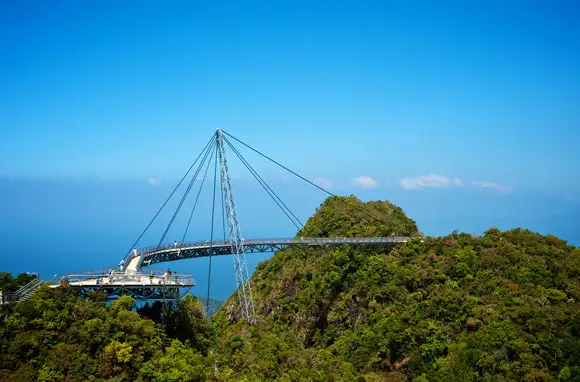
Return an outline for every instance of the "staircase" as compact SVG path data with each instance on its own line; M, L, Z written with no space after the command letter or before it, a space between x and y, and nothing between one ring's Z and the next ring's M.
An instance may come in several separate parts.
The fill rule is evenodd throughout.
M31 281L14 292L1 293L2 298L0 300L0 304L9 304L15 302L21 302L27 300L35 291L41 284L41 280L39 278L35 278L35 279Z

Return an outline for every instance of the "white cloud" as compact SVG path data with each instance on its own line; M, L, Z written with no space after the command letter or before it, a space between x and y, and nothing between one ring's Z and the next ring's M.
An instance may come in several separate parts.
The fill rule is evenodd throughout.
M419 176L412 178L404 178L400 180L400 184L403 188L408 189L431 188L463 187L462 181L458 178L453 178L435 174L429 174L427 175Z
M364 188L373 188L377 187L377 182L372 178L368 176L361 176L354 179L355 184L359 187Z
M492 189L498 192L508 193L513 191L513 188L499 184L495 182L488 182L472 181L472 184L477 187L481 188Z
M162 180L158 178L152 177L153 178L149 178L148 181L149 185L153 186L157 186L162 184Z
M331 180L330 179L322 178L317 178L313 180L313 184L314 183L323 188L330 188L332 185L333 184Z

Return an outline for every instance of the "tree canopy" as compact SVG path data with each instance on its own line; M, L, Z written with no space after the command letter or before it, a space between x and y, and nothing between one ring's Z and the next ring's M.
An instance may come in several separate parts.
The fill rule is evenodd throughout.
M81 299L75 291L68 287L50 288L43 286L27 301L2 308L3 322L0 328L0 381L134 381L204 381L208 372L207 343L209 336L209 323L199 317L199 302L192 296L187 296L167 318L176 324L165 328L173 333L178 326L188 328L172 338L152 320L143 318L134 310L136 301L125 295L107 306L98 294L89 299Z
M13 278L12 273L6 272L0 272L0 291L7 292L13 292L17 290L21 287L27 284L31 281L38 276L32 274L26 273L22 273Z

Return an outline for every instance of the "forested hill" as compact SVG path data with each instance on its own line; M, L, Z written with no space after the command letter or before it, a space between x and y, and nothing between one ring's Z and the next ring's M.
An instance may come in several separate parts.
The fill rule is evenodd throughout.
M218 314L219 351L218 362L221 375L228 380L320 380L414 381L526 380L533 381L580 380L580 250L553 236L544 236L522 229L505 231L490 229L481 237L455 233L446 237L417 240L394 248L369 251L353 246L330 249L289 249L279 253L256 269L252 281L259 323L252 327L236 320L233 298ZM300 235L341 236L366 236L395 234L418 235L417 227L399 208L387 202L362 203L355 198L329 198L308 222Z
M95 294L89 299L81 299L73 289L64 287L53 289L43 286L27 301L8 306L0 306L0 381L13 382L41 381L45 382L66 381L204 381L210 369L208 353L211 329L198 300L189 294L181 301L177 310L166 315L165 331L161 329L159 304L134 312L134 300L126 295L108 306L103 302L103 295Z
M175 312L167 312L165 329L160 328L160 304L148 305L133 313L134 300L124 297L107 307L98 293L83 301L70 288L41 288L30 300L0 309L0 381L272 381L580 381L580 254L580 250L553 236L545 236L522 229L503 231L491 228L481 237L457 233L441 238L423 238L415 223L399 208L386 201L364 203L353 197L331 197L324 202L298 235L311 236L373 236L406 235L416 237L413 241L390 248L366 248L351 245L322 248L291 247L259 265L252 278L258 323L251 326L238 318L234 294L213 318L213 331L198 300L188 294ZM4 283L14 288L25 280L5 278Z

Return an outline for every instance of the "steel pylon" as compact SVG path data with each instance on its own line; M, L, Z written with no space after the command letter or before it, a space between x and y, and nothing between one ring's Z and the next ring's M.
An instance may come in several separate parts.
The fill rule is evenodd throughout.
M216 134L216 140L220 166L221 185L225 204L229 233L229 241L233 256L234 269L237 285L237 290L239 307L242 315L249 323L255 323L255 313L251 287L247 267L243 241L241 236L239 224L237 217L230 179L229 175L223 137L221 129L217 129Z

